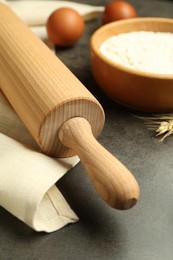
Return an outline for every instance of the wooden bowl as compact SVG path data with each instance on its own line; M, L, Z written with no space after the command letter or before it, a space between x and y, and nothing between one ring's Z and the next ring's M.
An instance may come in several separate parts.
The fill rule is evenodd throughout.
M112 36L133 31L150 31L173 32L173 19L161 18L132 18L134 19L129 19L111 23L101 27L92 35L90 48L91 58L91 66L93 75L97 83L108 96L115 101L131 108L143 111L156 112L169 112L173 111L173 75L169 74L161 74L142 72L141 71L125 67L112 61L100 52L99 48L103 41Z

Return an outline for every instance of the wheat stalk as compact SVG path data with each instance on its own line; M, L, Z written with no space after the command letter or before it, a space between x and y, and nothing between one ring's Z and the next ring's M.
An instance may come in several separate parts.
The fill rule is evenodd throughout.
M156 136L161 136L162 134L162 138L159 141L161 142L166 138L172 134L173 134L173 114L155 114L150 117L140 116L136 116L135 114L135 117L140 119L144 121L144 123L147 127L149 130L153 130L156 132Z

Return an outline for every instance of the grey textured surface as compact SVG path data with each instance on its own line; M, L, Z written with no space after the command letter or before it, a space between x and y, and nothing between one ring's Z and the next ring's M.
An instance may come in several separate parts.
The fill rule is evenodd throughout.
M100 141L108 150L119 158L134 174L139 183L141 191L141 197L138 203L133 209L123 212L110 208L104 204L93 189L80 163L57 184L61 191L80 218L79 222L75 224L67 226L59 231L51 234L37 233L33 231L2 208L0 208L0 259L52 259L86 259L147 260L145 259L169 260L173 260L173 162L172 158L173 148L173 137L167 138L164 143L159 143L154 134L148 131L142 122L137 120L131 115L134 111L122 107L110 101L99 89L94 81L90 71L89 54L89 39L91 35L100 25L100 21L96 20L87 24L84 36L81 39L73 48L63 49L57 49L57 54L60 58L84 84L98 99L104 107L106 116L106 124L101 136ZM136 7L140 16L150 16L173 17L173 1L136 0L130 1ZM91 1L84 0L77 2L88 3L98 5L104 4L108 1L99 0Z

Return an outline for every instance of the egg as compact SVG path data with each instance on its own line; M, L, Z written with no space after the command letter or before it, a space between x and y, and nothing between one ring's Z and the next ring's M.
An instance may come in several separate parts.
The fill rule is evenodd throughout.
M50 15L47 21L46 26L49 39L56 45L58 45L64 47L70 46L77 42L82 35L84 31L85 26L84 21L81 15L76 11L70 8L64 7L56 10Z
M119 20L124 19L137 17L137 13L135 9L132 5L125 1L115 1L108 3L105 7L105 9L103 13L102 22L102 24L104 24Z

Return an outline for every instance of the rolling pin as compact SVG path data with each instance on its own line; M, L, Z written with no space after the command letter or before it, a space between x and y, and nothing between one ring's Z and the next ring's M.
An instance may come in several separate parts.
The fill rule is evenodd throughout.
M102 130L104 125L104 110L95 98L72 73L52 52L36 35L34 35L24 22L12 11L6 6L0 3L0 83L1 89L9 101L44 153L54 157L69 157L77 154L81 161L93 185L104 201L112 207L119 209L128 209L135 205L139 196L139 187L134 177L127 168L96 141Z

